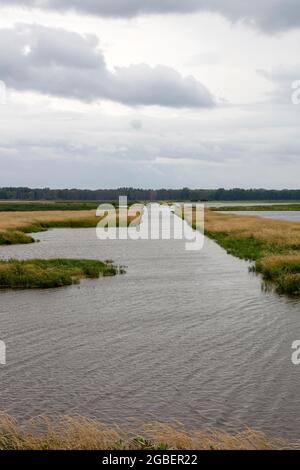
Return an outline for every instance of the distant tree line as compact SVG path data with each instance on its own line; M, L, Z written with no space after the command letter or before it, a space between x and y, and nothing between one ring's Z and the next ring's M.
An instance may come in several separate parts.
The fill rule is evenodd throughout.
M273 201L285 200L289 201L294 200L300 200L300 190L290 190L242 189L238 188L232 189L191 189L187 188L179 189L161 189L157 190L147 189L123 188L113 189L86 190L76 189L51 189L47 188L39 189L33 189L24 187L8 187L6 188L0 188L0 200L42 201L40 200L53 201L113 201L118 200L119 196L127 196L129 201L166 201L170 200L181 201L242 201L247 200L258 201L269 200Z

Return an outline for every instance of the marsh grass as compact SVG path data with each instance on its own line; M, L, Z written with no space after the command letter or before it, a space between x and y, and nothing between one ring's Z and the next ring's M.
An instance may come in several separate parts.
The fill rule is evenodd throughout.
M94 260L87 260L57 259L41 260L37 259L20 261L12 259L7 261L0 261L0 288L5 289L9 288L14 289L19 289L54 288L72 285L80 282L81 278L86 278L95 279L101 276L112 276L118 274L118 268L112 264Z
M214 240L230 254L245 260L256 261L253 270L262 275L266 286L275 286L278 293L296 296L300 296L300 222L294 222L268 219L255 216L249 216L218 213L210 210L205 210L205 235ZM187 220L197 230L194 211L184 215Z
M19 212L0 212L0 245L7 245L25 243L32 243L35 239L25 234L44 232L50 229L59 228L95 228L103 217L97 217L94 210L83 211L63 211ZM137 213L135 217L133 216L128 218L128 224L139 224L141 213ZM113 215L108 213L108 215L117 227L120 225L120 217L117 209L116 214L116 221Z
M107 426L95 420L79 417L61 417L55 418L39 417L21 425L15 419L3 414L0 418L0 450L267 450L300 449L300 442L291 443L282 439L268 438L264 433L248 429L242 432L230 434L224 431L216 429L205 431L189 431L179 423L163 423L159 422L145 423L139 422L124 426Z
M300 204L294 203L290 203L292 204L283 204L261 205L257 205L253 206L249 205L234 206L214 207L211 208L212 211L222 211L220 212L233 211L237 212L250 211L256 212L265 211L300 211Z
M8 245L23 244L27 244L34 243L35 240L31 237L20 231L10 230L12 231L4 231L0 232L0 245Z
M285 293L291 295L300 295L300 252L292 252L282 255L267 255L256 262L256 271L262 274L267 285L270 283L275 283L277 287L277 291L280 293Z

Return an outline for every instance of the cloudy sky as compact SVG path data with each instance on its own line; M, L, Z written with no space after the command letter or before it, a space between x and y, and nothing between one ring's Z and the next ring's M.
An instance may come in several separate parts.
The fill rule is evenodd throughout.
M197 188L234 187L299 188L300 162L299 122L300 106L292 103L292 83L300 79L300 1L294 0L165 0L0 0L0 80L5 84L6 94L0 86L0 186L104 188L124 186L145 187L188 187Z

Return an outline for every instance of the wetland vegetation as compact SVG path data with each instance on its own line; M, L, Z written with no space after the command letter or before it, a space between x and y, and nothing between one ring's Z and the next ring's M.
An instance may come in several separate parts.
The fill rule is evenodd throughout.
M210 210L206 210L205 215L205 235L214 240L230 254L239 258L255 262L253 270L261 274L265 282L264 287L275 286L278 293L296 296L300 296L300 223L287 221L262 218L255 216L249 216L218 213ZM195 225L195 219L193 213L185 215L187 220L195 229L200 228Z
M248 428L242 432L230 433L218 429L203 431L198 430L188 431L184 426L177 423L164 423L160 422L132 424L127 426L108 426L97 421L79 416L75 418L69 417L54 418L40 417L21 425L14 419L3 414L0 418L0 450L162 450L268 450L281 450L285 449L296 450L300 449L300 442L295 441L291 443L286 440L269 437L265 434Z
M79 283L81 279L85 278L96 279L102 276L115 276L118 272L118 268L110 262L103 262L95 260L65 259L54 259L44 260L38 259L24 260L23 261L13 259L6 261L0 261L0 289L26 289L49 288L54 288L66 286Z
M95 228L104 216L96 217L95 210L69 211L59 211L42 211L0 212L0 245L7 245L27 243L31 243L35 241L29 234L35 233L44 232L50 229L59 228ZM140 212L134 216L128 217L127 224L138 223L140 218ZM119 210L116 210L116 215L115 222L118 227L120 224Z

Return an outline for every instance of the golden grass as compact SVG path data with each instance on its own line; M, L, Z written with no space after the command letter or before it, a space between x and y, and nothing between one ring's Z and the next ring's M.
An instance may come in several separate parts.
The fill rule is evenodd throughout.
M263 262L265 266L271 269L273 269L277 266L281 265L283 263L291 263L300 264L300 252L295 251L291 251L290 253L284 254L272 255L268 255L261 259L261 262Z
M55 222L59 222L71 220L82 220L91 218L95 218L95 222L100 219L95 216L95 210L89 210L85 211L51 211L47 212L43 211L23 212L0 212L0 230L9 230L13 229L22 228L33 225L43 223Z
M251 216L228 214L222 214L207 210L205 213L205 229L212 232L224 232L244 237L254 237L259 240L284 245L300 245L300 223L296 222L277 220L264 218L257 216Z
M97 225L103 217L96 216L96 210L81 210L79 211L43 211L21 212L0 212L0 233L11 232L16 230L25 232L36 231L35 228L41 227L45 229L50 228L55 228L56 223L58 228L60 227L65 227L75 228L86 227L96 227ZM141 207L141 212L133 216L128 217L128 223L132 224L133 222L137 224L139 223L142 211ZM117 217L117 225L119 222L119 210L116 208L116 215L112 212L106 216L106 220L114 221Z
M95 420L80 417L66 417L54 418L40 417L29 421L24 425L20 425L15 419L3 414L0 418L0 450L147 450L151 449L172 450L267 450L300 449L300 442L289 442L283 439L269 438L263 433L249 429L236 433L230 434L221 430L213 429L206 431L188 431L183 425L174 422L169 424L157 422L149 423L136 423L122 427L118 426L107 426Z

